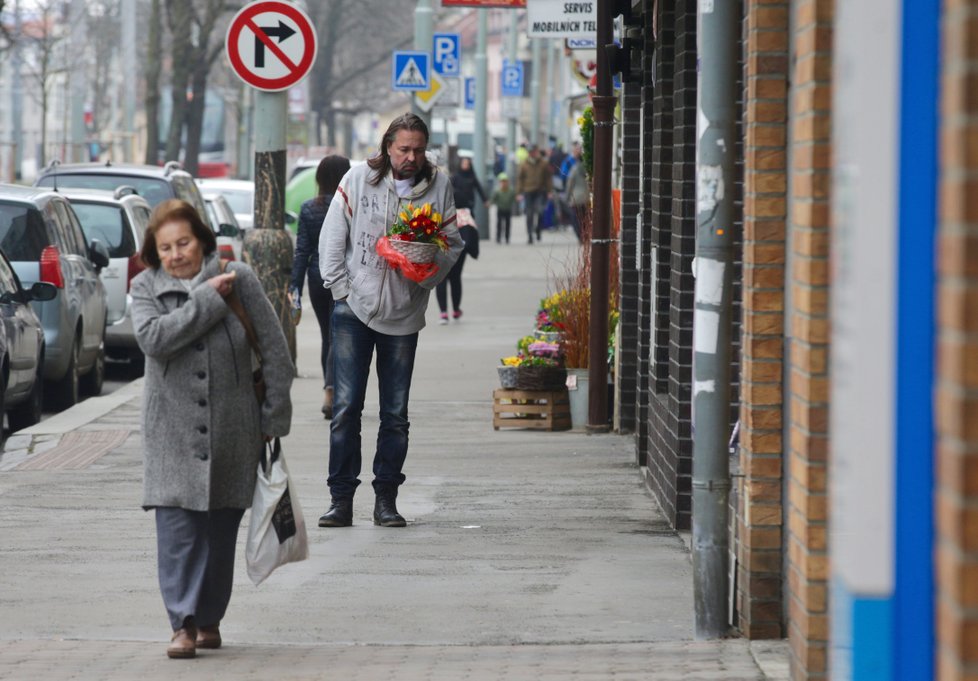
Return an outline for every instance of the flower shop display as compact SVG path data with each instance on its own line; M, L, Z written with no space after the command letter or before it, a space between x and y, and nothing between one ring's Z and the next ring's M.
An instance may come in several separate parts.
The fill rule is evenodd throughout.
M448 247L447 239L442 229L442 216L434 210L430 202L417 207L410 203L400 211L394 223L387 231L387 235L377 240L376 249L377 253L386 260L393 269L400 270L403 275L415 282L419 282L437 272L438 268L434 261L439 251L447 251Z

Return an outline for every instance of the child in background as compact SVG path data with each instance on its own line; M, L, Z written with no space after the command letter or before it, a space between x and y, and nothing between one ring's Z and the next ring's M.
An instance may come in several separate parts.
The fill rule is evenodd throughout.
M497 177L498 185L487 203L495 205L497 210L497 229L496 242L501 244L504 234L506 244L510 243L510 231L512 211L516 198L515 192L511 187L506 173L499 173Z

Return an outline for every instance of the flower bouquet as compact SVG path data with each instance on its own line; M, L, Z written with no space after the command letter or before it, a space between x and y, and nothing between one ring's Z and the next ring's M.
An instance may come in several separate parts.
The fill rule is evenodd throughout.
M419 282L439 271L434 262L437 252L448 250L448 242L443 230L442 216L434 210L430 202L417 207L410 203L399 213L393 225L389 228L386 236L378 239L376 250L394 269L399 270L412 281Z
M517 345L519 352L513 356L502 358L501 365L498 369L501 385L504 389L543 390L553 391L562 389L566 381L566 370L563 368L559 345L537 341L531 337L520 339Z

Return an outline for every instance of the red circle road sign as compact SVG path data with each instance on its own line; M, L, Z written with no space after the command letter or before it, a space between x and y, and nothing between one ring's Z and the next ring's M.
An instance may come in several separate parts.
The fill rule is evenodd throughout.
M317 51L317 37L311 21L305 13L293 4L276 0L261 0L247 5L236 14L230 23L226 37L225 47L229 61L235 73L248 85L264 91L281 91L294 85L303 79L314 63Z

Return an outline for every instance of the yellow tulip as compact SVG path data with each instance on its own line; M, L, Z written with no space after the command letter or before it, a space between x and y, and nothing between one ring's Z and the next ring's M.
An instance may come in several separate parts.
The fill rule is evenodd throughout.
M430 216L431 214L431 203L427 203L423 205L422 211L425 216Z
M421 209L414 209L413 213L413 217L419 217L421 214Z
M440 225L440 224L442 220L442 216L438 213L436 211L431 217L432 219L435 223Z
M399 215L400 219L406 222L410 219L407 214L406 212L402 211Z

